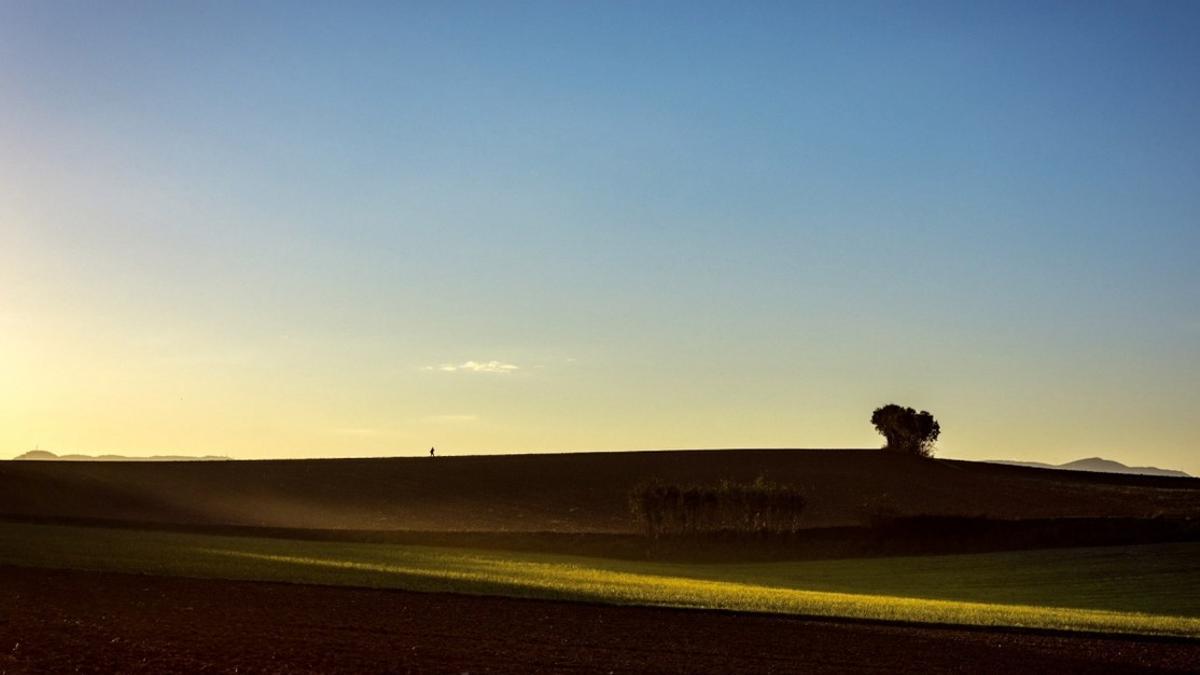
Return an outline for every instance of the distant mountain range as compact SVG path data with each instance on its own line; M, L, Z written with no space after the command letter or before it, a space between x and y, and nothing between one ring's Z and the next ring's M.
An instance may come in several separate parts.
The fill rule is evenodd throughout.
M229 457L219 456L174 456L168 455L144 457L132 457L116 455L104 455L94 456L75 454L57 455L53 452L42 450L33 450L13 458L16 460L88 461L139 461L158 462L181 461L216 461L229 460Z
M1057 465L1045 463L1005 460L988 460L992 463L1050 469L1110 473L1180 477L1190 477L1190 475L1182 471L1152 467L1131 467L1116 461L1097 457L1092 457L1073 461Z

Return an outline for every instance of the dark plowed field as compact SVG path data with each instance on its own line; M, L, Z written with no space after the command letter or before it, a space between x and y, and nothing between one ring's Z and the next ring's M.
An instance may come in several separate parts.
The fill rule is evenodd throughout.
M501 598L7 568L0 568L0 673L205 673L428 673L651 672L656 673L931 672L1188 672L1200 665L1200 642L1074 636L830 621L698 611L604 606Z
M150 463L126 462L0 462L0 516L79 518L200 525L227 525L324 529L525 532L627 532L632 528L627 509L629 490L640 481L655 477L671 482L713 482L725 479L750 481L759 476L800 486L808 501L804 524L810 527L860 524L868 513L883 511L899 514L984 515L998 519L1019 518L1193 516L1200 512L1200 479L1130 476L1060 471L960 461L923 461L874 450L724 450L416 458Z

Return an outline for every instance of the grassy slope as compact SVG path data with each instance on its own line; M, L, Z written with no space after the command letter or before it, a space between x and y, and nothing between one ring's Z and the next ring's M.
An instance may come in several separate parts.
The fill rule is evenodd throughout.
M649 477L685 482L751 480L760 475L801 486L809 500L807 526L858 524L866 506L885 505L903 513L986 515L999 518L1076 516L1120 516L1183 515L1200 513L1200 480L1103 475L951 461L925 462L869 450L731 450L335 460L170 463L0 462L0 514L77 517L175 523L320 528L456 531L497 531L618 532L630 529L625 500L632 485Z
M0 563L204 577L265 580L476 593L637 604L653 604L898 620L1200 636L1200 543L1132 547L912 558L726 565L685 565L377 544L313 542L38 525L0 524Z

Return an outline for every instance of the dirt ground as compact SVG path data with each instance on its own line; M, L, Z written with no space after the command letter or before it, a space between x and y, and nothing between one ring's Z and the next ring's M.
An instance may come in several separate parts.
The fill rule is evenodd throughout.
M76 518L199 525L227 525L305 529L502 532L627 533L636 529L627 502L632 487L654 477L669 482L713 484L721 480L752 481L760 476L799 487L808 502L803 518L803 527L860 525L870 513L960 515L1010 519L1081 517L1190 517L1200 511L1200 479L1085 473L944 460L929 461L876 450L717 450L357 459L188 462L96 462L0 461L0 515L53 518Z
M1194 672L1200 665L1200 642L1094 637L848 622L703 611L623 607L469 596L0 567L0 673L559 673L1022 672Z

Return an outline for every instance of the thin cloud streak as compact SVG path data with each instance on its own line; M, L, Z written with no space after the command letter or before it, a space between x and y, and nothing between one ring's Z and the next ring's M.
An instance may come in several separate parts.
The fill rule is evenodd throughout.
M444 415L436 415L425 418L424 421L437 424L450 424L475 422L479 420L479 416L472 414L448 414Z
M465 372L499 374L509 374L520 369L517 365L494 360L490 361L482 362L472 360L464 362L460 364L445 364L435 367L431 366L426 368L426 370L435 370L443 372Z

